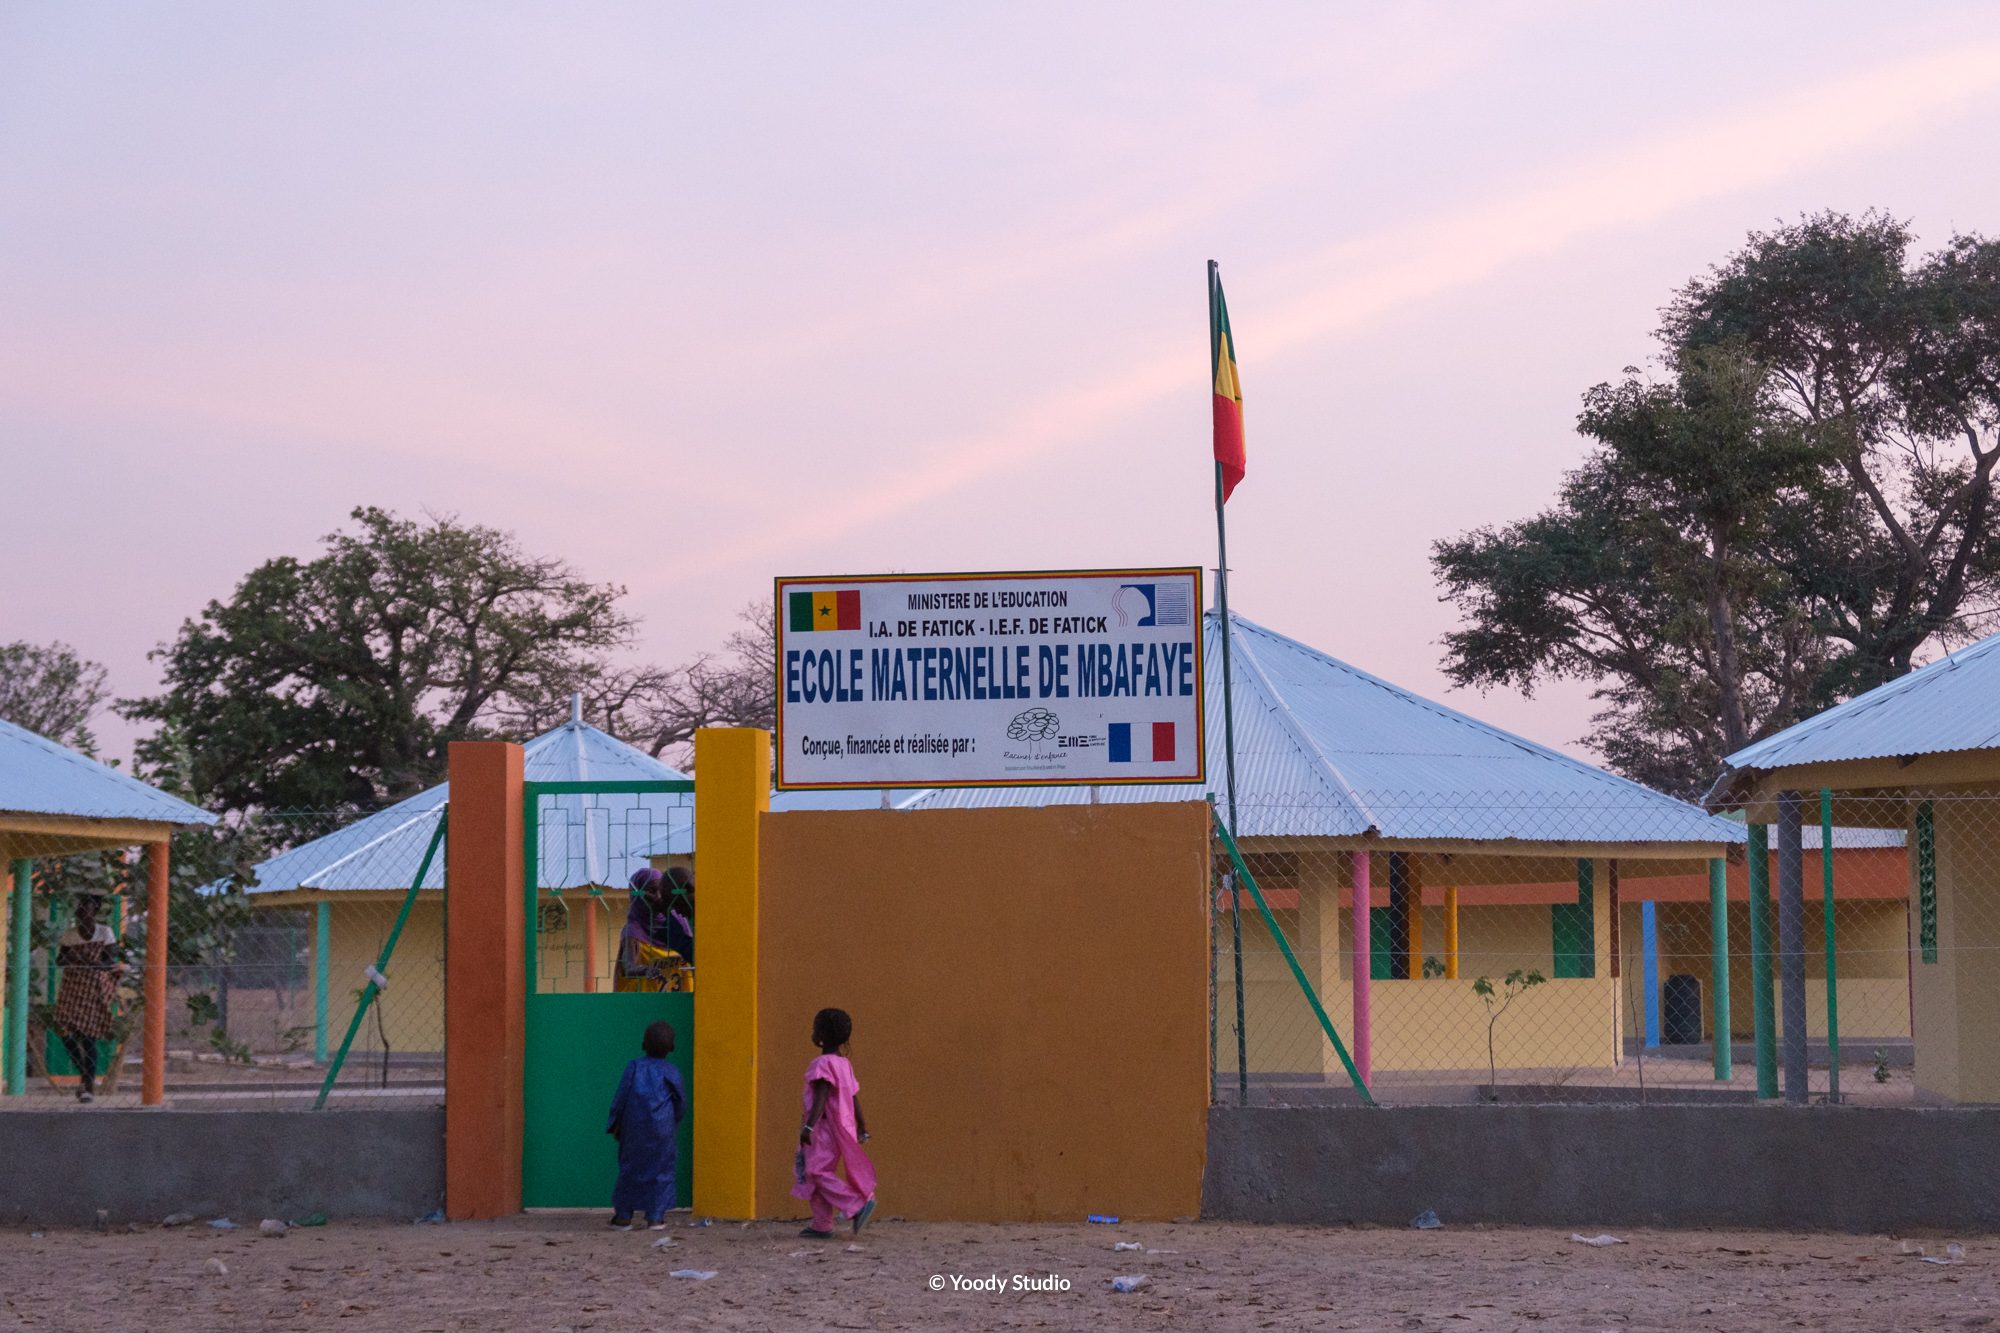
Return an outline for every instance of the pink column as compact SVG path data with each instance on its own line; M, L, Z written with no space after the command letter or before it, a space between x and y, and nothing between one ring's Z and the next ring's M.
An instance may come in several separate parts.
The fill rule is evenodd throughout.
M1371 900L1371 855L1364 850L1351 853L1352 905L1353 1059L1363 1085L1372 1085L1370 904Z

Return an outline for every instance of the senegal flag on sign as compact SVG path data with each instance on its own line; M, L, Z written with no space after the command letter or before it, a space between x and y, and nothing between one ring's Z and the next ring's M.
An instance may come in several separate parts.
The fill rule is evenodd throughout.
M788 594L788 630L793 633L814 631L857 630L862 628L859 591L850 589L823 591L793 591Z
M1213 383L1213 453L1221 472L1223 501L1227 500L1236 485L1245 476L1246 458L1241 392L1232 334L1217 265L1212 261L1209 265Z

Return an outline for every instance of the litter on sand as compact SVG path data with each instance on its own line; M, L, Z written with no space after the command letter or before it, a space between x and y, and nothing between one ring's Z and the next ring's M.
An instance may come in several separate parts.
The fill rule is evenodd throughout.
M418 1225L433 1225L445 1223L444 1210L440 1207L425 1215L415 1220Z
M1089 1214L1086 1221L1091 1224L1116 1225L1121 1221L1117 1215L1101 1214Z
M229 1270L221 1259L210 1257L204 1267L204 1271L211 1276L222 1277L227 1276Z
M290 1226L298 1228L324 1227L330 1220L324 1212L316 1212L304 1218L291 1220Z
M1144 1248L1141 1242L1116 1242L1112 1247L1114 1251L1140 1251Z
M672 1270L671 1276L675 1278L681 1278L699 1281L705 1281L717 1276L717 1270L703 1270L688 1268L686 1269Z
M1427 1209L1411 1221L1410 1226L1415 1229L1437 1229L1442 1227L1443 1223L1434 1210Z
M670 1237L663 1237L652 1243L652 1248L659 1250L677 1247L679 1243Z
M167 1216L162 1220L161 1225L167 1228L173 1228L186 1225L196 1220L195 1214L187 1212L175 1212Z
M212 1229L221 1230L233 1230L239 1228L229 1217L221 1217L208 1221L207 1226Z
M1605 1247L1628 1243L1623 1240L1607 1233L1590 1236L1574 1233L1569 1238L1574 1242L1593 1247Z
M1122 1275L1113 1278L1111 1285L1114 1292L1123 1293L1135 1292L1149 1285L1151 1279L1145 1275Z
M865 1253L866 1247L857 1243L850 1243L844 1247L844 1253Z
M259 1227L260 1234L267 1237L284 1237L289 1229L283 1220L268 1218L261 1221Z

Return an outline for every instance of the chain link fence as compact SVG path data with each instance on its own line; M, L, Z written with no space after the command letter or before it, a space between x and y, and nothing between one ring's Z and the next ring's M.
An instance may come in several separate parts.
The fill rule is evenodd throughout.
M382 810L266 813L173 833L170 845L168 959L165 982L164 1094L170 1105L219 1109L332 1108L439 1105L444 1097L446 806L440 794L428 793ZM140 1104L147 1024L148 845L81 851L74 832L5 830L7 1019L0 1027L0 1086L12 1095L2 1105L53 1109ZM529 921L539 993L693 988L693 829L691 792L566 791L535 801L537 888ZM633 939L635 871L660 871L646 898L643 944Z
M441 1104L443 1093L443 801L421 797L369 816L335 810L262 814L175 833L170 843L163 1091L171 1105L227 1109ZM21 1106L138 1105L146 1039L149 846L68 853L69 838L10 832L8 971L26 974L25 1024L9 1015L7 1069L19 1072Z
M1743 1102L1761 1098L1894 1105L2000 1101L2000 837L2000 796L1810 792L1722 813L1694 827L1651 801L1539 807L1510 797L1442 805L1416 797L1362 797L1382 828L1423 828L1424 837L1341 836L1330 811L1304 806L1242 806L1234 839L1219 816L1214 869L1213 1041L1216 1101L1264 1105L1525 1102ZM1356 921L1357 881L1367 910Z

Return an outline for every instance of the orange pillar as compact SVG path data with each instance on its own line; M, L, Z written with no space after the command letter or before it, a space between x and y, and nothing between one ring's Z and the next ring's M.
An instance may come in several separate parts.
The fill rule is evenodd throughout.
M144 980L145 1001L142 1076L142 1105L155 1106L163 1104L165 1063L169 911L169 843L150 844L147 859L148 881L147 935Z
M600 963L599 924L599 898L593 891L586 896L585 921L586 932L585 949L585 960L586 972L583 988L586 993L595 993L598 989L598 976Z
M526 967L523 825L523 752L518 745L500 742L456 742L449 747L448 773L451 786L447 833L445 1038L446 1050L445 1212L453 1221L513 1215L521 1210Z

